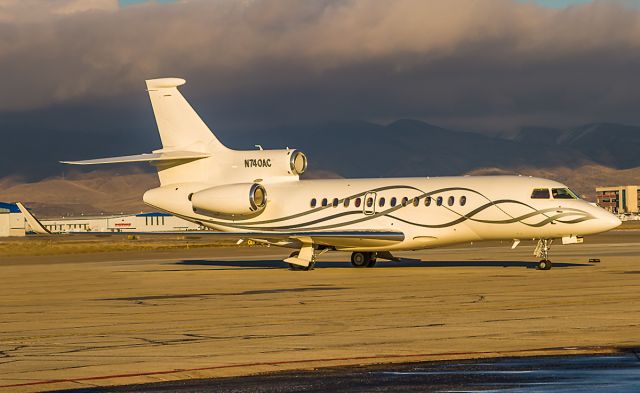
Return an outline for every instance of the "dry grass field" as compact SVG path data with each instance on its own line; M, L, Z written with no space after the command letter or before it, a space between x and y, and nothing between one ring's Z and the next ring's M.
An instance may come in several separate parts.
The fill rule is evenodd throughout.
M114 252L137 251L172 250L228 246L233 246L234 242L213 241L204 237L192 235L173 236L155 235L150 236L138 235L128 235L100 236L84 235L77 235L28 236L24 238L0 238L0 257L39 256Z

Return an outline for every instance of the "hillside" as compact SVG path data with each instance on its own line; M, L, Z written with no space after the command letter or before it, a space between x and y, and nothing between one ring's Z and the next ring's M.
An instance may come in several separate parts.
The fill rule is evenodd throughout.
M609 124L587 125L570 129L544 129L528 127L510 139L469 132L446 129L416 120L400 120L387 125L380 125L364 122L343 123L304 127L286 127L245 134L231 140L234 148L252 148L254 143L260 143L266 148L297 147L308 155L311 167L332 171L348 177L433 176L462 174L475 169L488 167L511 168L533 167L540 168L576 168L592 164L621 169L640 167L640 127ZM248 140L253 144L239 143Z
M150 211L152 210L142 202L142 195L147 190L158 186L157 176L152 173L147 173L134 169L127 172L108 170L102 170L86 173L76 173L64 178L57 176L30 183L8 183L0 189L0 201L21 201L38 215L42 217L104 214L112 213Z
M231 147L238 149L252 149L254 144L261 144L265 148L295 147L307 153L310 170L304 178L431 176L471 174L500 174L515 173L556 179L569 185L590 199L594 199L594 188L599 185L626 184L640 184L640 127L603 123L564 129L526 127L510 138L502 138L475 133L451 130L414 120L400 120L387 125L359 122L329 124L316 126L286 127L227 135L220 138ZM70 215L148 211L149 207L141 202L143 191L157 186L157 177L147 167L121 166L85 173L71 167L52 166L56 172L67 171L66 175L49 176L39 181L37 174L29 170L37 164L40 171L46 171L50 162L33 162L27 167L12 164L17 171L6 171L11 175L0 178L0 201L25 201L40 215ZM124 147L117 140L101 146L93 155L89 141L83 142L89 147L82 149L84 157L93 157L126 154L136 147L131 144ZM42 144L28 145L37 151ZM42 157L32 152L25 157Z

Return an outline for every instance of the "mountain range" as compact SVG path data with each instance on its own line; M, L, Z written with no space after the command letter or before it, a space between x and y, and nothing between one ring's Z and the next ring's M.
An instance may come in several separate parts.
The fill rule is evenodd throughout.
M593 199L595 185L640 184L640 127L608 123L591 124L567 129L527 127L507 137L446 129L416 120L399 120L387 125L362 122L337 123L311 126L282 127L218 135L223 143L237 149L251 149L256 143L268 148L294 147L306 152L310 169L305 178L350 177L434 176L471 174L518 174L554 178L567 184L589 199ZM59 166L55 160L63 158L85 158L135 153L154 149L140 137L132 138L126 133L86 137L75 133L73 150L63 142L66 134L58 134L55 142L21 145L27 152L19 157L33 158L28 165L20 165L20 158L8 162L0 156L0 201L20 200L29 203L38 214L53 215L135 212L148 209L141 201L142 192L157 185L157 178L146 168L121 166L89 172ZM72 153L82 151L82 157Z
M508 138L447 129L414 120L400 120L384 126L368 123L337 124L320 127L272 129L261 134L265 147L296 146L308 155L311 167L335 172L348 177L433 176L462 174L479 168L494 167L509 169L528 168L549 168L564 167L575 168L593 164L619 169L626 169L640 166L640 127L611 124L594 124L568 129L556 129L527 127Z

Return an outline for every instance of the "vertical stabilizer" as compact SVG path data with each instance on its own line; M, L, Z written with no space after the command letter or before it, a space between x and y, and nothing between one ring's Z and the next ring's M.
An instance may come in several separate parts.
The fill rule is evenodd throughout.
M225 153L230 152L215 136L178 90L177 87L185 84L185 80L178 78L163 78L146 80L147 87L163 148L153 153L173 154L183 151L202 153L212 156L212 160L218 161L224 158ZM161 185L191 182L207 182L212 162L209 158L192 162L188 160L180 162L155 163Z
M185 84L186 80L178 78L146 79L146 83L158 128L164 150L183 150L205 152L228 150L214 135L178 90L177 86Z

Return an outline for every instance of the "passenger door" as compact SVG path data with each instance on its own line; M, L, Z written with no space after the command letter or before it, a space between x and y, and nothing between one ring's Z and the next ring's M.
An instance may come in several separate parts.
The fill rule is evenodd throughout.
M374 192L368 192L364 195L363 200L363 213L366 215L371 215L375 214L376 198L376 193Z

